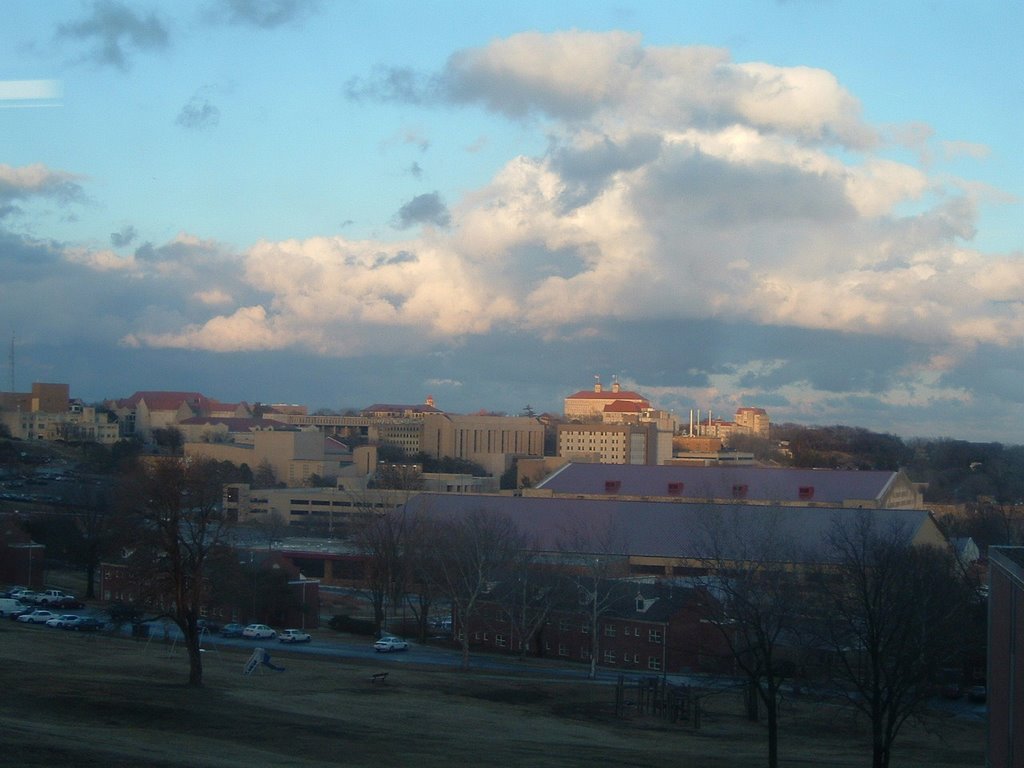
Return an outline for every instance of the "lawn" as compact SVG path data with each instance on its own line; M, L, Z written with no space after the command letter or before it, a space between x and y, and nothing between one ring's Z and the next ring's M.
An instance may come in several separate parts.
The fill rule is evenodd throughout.
M249 652L223 649L205 654L205 686L199 690L186 687L187 661L180 647L24 626L2 620L0 630L0 761L3 765L100 767L141 766L374 766L557 766L561 767L699 765L703 768L764 766L765 727L742 719L739 697L726 693L706 698L700 729L688 721L672 723L628 709L616 717L614 685L439 669L315 659L274 648L274 661L287 671L242 674ZM783 766L861 766L871 764L865 728L850 712L798 699L785 703L779 752ZM892 766L943 768L984 765L984 725L945 718L925 727L913 725L897 744ZM391 672L385 683L371 682L371 675L385 667Z

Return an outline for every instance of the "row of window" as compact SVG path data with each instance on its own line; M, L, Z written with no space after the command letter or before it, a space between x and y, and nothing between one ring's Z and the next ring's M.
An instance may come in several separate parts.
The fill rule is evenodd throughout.
M663 642L664 634L662 629L647 628L648 642L662 644ZM636 626L627 625L622 628L623 636L641 637L643 629ZM616 637L618 633L618 626L614 624L605 624L603 627L603 634L607 637ZM567 632L575 629L576 625L566 618L559 621L559 631ZM579 631L583 634L589 634L590 630L589 624L584 623L579 626Z
M627 652L622 654L621 663L626 664L638 665L642 663L640 654ZM603 664L620 664L616 650L605 650L603 654ZM647 656L647 668L651 670L662 670L662 661L659 656ZM503 648L507 647L507 640L504 634L494 634L494 643L496 647ZM491 639L488 632L474 632L474 641L487 643ZM556 651L560 657L569 657L569 646L564 643L559 643ZM591 655L588 647L580 646L580 660L589 660ZM551 647L549 643L545 643L546 650L550 651ZM461 631L457 637L462 638Z

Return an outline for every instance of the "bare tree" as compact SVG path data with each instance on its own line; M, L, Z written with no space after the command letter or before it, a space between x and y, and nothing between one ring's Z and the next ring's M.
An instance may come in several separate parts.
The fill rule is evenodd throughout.
M368 559L366 575L366 585L374 611L375 634L379 635L385 627L387 606L400 605L404 599L409 578L409 564L406 552L410 533L410 515L403 508L372 515L357 533L355 538L358 548Z
M268 550L272 549L274 542L286 538L289 532L289 524L282 513L275 509L258 519L254 519L246 525L252 528L264 541Z
M540 564L537 553L540 548L535 544L523 549L512 562L504 578L502 608L506 625L510 630L510 640L519 642L519 659L529 653L535 639L539 638L551 615L552 611L569 603L575 592L569 589L571 583L561 571Z
M96 574L102 559L115 539L117 532L116 521L106 488L86 494L88 498L78 508L77 520L82 539L82 558L86 571L86 589L85 598L90 599L95 598Z
M628 543L612 517L581 518L571 521L560 533L556 544L559 550L562 568L575 590L578 604L587 607L588 619L588 632L591 644L589 677L594 680L600 651L600 635L601 619L616 609L628 596L629 591L626 584L618 579L628 575Z
M442 545L435 549L435 571L446 594L452 602L461 632L462 665L465 670L469 667L470 628L476 617L481 599L497 581L525 546L525 539L511 519L505 516L488 514L477 510L463 518L439 520L437 529Z
M713 623L719 629L737 668L746 678L748 718L758 720L758 701L764 704L767 722L769 768L778 766L779 732L779 697L784 679L793 675L793 660L785 657L785 651L799 648L796 638L798 608L801 603L801 588L798 575L792 567L799 558L775 515L768 508L755 519L747 515L737 515L734 508L709 509L702 520L706 540L699 545L702 550L701 563L707 575L701 578L709 592L718 598L710 603Z
M909 533L899 526L885 527L875 522L867 510L850 523L836 523L827 538L834 563L818 580L824 639L837 661L837 680L850 691L849 702L867 717L871 725L873 768L888 768L893 744L906 720L921 713L940 669L957 659L969 604L968 587L958 575L951 553L931 546L913 545Z
M202 659L200 651L200 633L197 622L209 592L208 565L224 547L228 524L221 510L223 465L208 459L186 460L179 458L166 458L137 464L125 479L122 489L127 514L138 541L130 561L137 583L145 585L144 602L175 622L182 633L190 662L189 685L202 686Z
M445 545L435 524L421 515L414 515L407 523L404 552L406 563L407 584L405 598L416 623L418 639L422 642L427 637L431 611L435 605L442 591L441 584L442 580L437 570L437 559L435 555L438 547Z
M278 481L273 465L268 460L264 459L259 464L253 474L252 483L252 487L256 489L271 488L277 487Z

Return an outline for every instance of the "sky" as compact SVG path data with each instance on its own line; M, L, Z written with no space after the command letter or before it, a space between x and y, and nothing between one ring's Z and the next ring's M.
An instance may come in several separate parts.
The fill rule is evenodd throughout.
M692 408L729 419L739 406L765 407L773 423L842 424L903 436L1024 444L1024 5L1019 0L898 2L803 0L494 3L362 0L6 0L0 35L0 332L5 343L3 390L27 391L33 381L68 382L72 395L91 403L144 390L194 390L219 400L302 403L314 410L433 400L443 411L560 412L569 393L616 381L687 421Z

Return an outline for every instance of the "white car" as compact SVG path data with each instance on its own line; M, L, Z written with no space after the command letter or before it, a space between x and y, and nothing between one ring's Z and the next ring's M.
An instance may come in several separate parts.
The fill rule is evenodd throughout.
M242 633L242 637L252 639L261 639L276 638L277 632L267 625L263 624L250 624L243 629Z
M311 636L307 633L298 629L285 629L277 636L280 643L302 643L311 641Z
M17 621L24 623L35 623L44 624L51 619L55 618L57 615L47 610L37 609L18 617Z
M63 628L81 620L78 615L65 614L57 616L46 621L45 623L47 627Z
M408 651L408 642L400 638L392 636L385 636L376 641L373 647L378 652Z

